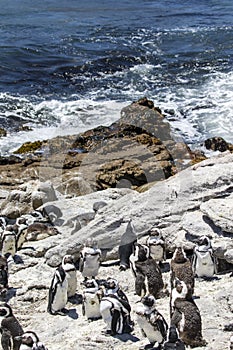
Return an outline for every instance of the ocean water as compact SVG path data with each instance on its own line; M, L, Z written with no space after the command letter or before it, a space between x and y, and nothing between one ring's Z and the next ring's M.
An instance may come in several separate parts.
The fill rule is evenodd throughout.
M161 108L174 133L193 148L199 147L207 137L220 136L233 143L233 26L232 22L233 2L229 0L195 0L191 1L179 0L121 0L117 1L109 0L66 0L54 1L16 0L1 2L0 21L0 126L8 129L8 136L0 139L0 151L3 156L15 150L22 142L49 138L59 135L78 133L99 125L108 125L119 118L121 109L139 98L146 96L154 101L155 105ZM32 131L18 131L21 125L30 127Z

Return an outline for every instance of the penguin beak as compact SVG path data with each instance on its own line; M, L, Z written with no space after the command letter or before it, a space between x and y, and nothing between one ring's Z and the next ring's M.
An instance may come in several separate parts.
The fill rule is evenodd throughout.
M14 339L20 341L18 340L22 340L22 336L15 336Z

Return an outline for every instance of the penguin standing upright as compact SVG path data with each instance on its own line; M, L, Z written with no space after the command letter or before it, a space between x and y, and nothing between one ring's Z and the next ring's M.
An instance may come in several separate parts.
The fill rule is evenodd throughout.
M65 255L62 260L62 266L66 274L67 281L68 283L68 287L67 292L68 298L73 297L75 296L77 287L77 274L76 269L72 255Z
M2 234L0 245L1 254L4 255L8 254L8 253L12 255L12 257L14 257L16 253L17 250L16 235L15 229L17 228L12 225L8 225Z
M105 288L104 295L101 300L100 305L100 312L103 319L106 325L106 333L113 335L126 333L130 333L133 329L131 320L130 316L131 308L127 297L124 293L119 286L118 281L112 278L108 278L105 284Z
M125 231L122 236L118 250L118 254L120 261L120 267L119 267L121 271L125 271L126 269L130 268L130 262L129 260L130 256L133 252L133 247L137 240L137 235L136 237L135 229L132 223L132 222L131 218L127 223Z
M192 260L192 265L193 271L195 276L205 278L211 278L217 272L217 268L216 259L214 256L213 251L209 237L208 237L204 235L199 238L198 243L194 248L194 250Z
M12 308L11 308L9 304L5 303L0 303L0 314L1 324L0 328L1 334L1 341L2 349L4 350L8 350L10 349L15 350L19 350L20 348L21 340L16 339L17 336L21 336L23 333L23 329L16 317L13 314Z
M172 324L169 328L169 330L167 340L164 344L163 346L163 350L185 350L185 345L181 339L179 338L177 330L175 326L173 325Z
M136 294L142 297L148 294L152 294L155 298L159 298L164 287L164 284L160 267L155 260L151 258L149 252L149 248L145 245L137 243L135 246L133 254L130 257L130 261L132 270L135 277L135 288Z
M136 320L141 330L143 335L149 340L151 348L157 345L157 349L161 349L162 344L166 338L168 327L167 323L164 317L158 311L155 306L156 301L153 295L147 295L141 299L141 305L136 310L137 319ZM148 346L145 347L149 348Z
M39 338L35 332L33 331L26 331L20 336L16 337L21 343L19 350L48 350L42 342L40 342Z
M99 286L96 280L94 279L90 279L83 282L84 289L83 292L83 298L82 309L83 315L87 317L88 320L96 320L100 318L101 318L100 307L100 302L103 295L102 289Z
M90 238L91 239L88 239L84 245L83 249L80 252L79 270L84 278L85 279L91 278L95 278L98 274L99 269L100 265L101 251L98 247L96 241Z
M172 257L170 266L171 268L171 277L170 275L171 289L175 288L174 287L176 277L177 278L185 282L189 290L188 297L192 298L193 292L194 294L194 289L195 281L191 263L189 259L187 257L182 247L177 247Z
M152 228L149 233L149 237L147 239L146 244L149 248L150 252L150 256L157 262L161 265L163 261L166 261L165 241L159 229L157 228Z
M66 313L65 307L68 299L67 292L68 288L68 284L65 271L64 270L62 266L60 265L55 271L54 276L53 276L49 290L49 294L47 311L53 315L59 314L60 315L65 315Z
M172 306L171 325L174 325L178 330L180 339L187 345L193 347L206 346L206 342L202 336L202 324L200 312L198 308L193 299L187 298L188 293L188 289L184 281L179 281L177 278L172 297Z
M9 288L8 283L8 261L6 256L4 256L0 255L0 301L6 301L6 297L8 288Z

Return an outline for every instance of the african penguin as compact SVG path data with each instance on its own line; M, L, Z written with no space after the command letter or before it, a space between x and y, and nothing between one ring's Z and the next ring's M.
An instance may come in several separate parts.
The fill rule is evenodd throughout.
M192 260L192 265L193 271L195 276L205 278L211 278L217 272L217 268L216 259L213 254L213 251L209 237L205 236L201 236L199 240L197 245L194 248L194 250Z
M138 296L142 297L148 294L152 294L156 298L161 297L164 286L161 270L159 266L155 260L151 258L149 252L149 248L145 245L137 243L135 246L133 254L131 254L130 259L131 266L133 273L135 277L135 291Z
M137 315L136 321L141 330L142 333L149 341L152 348L155 344L159 348L166 338L168 327L167 323L165 319L161 313L159 313L155 306L156 301L153 295L147 295L141 299L141 305L136 308L136 317Z
M233 350L233 334L230 338L230 345L229 350Z
M173 325L172 324L169 328L167 339L163 346L163 350L185 350L185 345L181 339L179 338L177 330L175 326Z
M147 239L146 244L149 248L150 252L150 256L160 264L162 264L162 262L166 260L165 243L165 241L159 229L157 228L152 228L149 233L149 237Z
M118 254L120 261L120 271L124 271L129 268L130 268L130 262L129 260L130 256L133 252L133 247L137 240L137 235L136 237L135 229L132 223L132 222L131 218L127 223L125 231L122 236L121 239L118 250Z
M83 315L87 317L88 320L96 320L100 318L101 318L100 307L100 302L103 295L102 289L99 286L96 280L94 279L89 279L82 283L84 287L83 292L83 296L82 309Z
M66 274L66 276L68 284L67 295L68 293L68 298L75 296L77 287L77 276L76 269L72 255L65 255L62 260L62 266Z
M13 227L11 226L7 226L3 233L1 238L1 242L0 246L1 254L4 255L8 253L12 255L12 257L14 257L16 253L17 249L16 238L16 234Z
M100 304L100 313L106 325L106 333L113 335L127 333L129 333L133 331L132 322L130 317L131 307L127 297L124 292L120 288L117 280L110 278L108 278L105 284L104 296L102 298Z
M195 281L191 263L189 259L187 257L182 247L176 247L175 251L171 260L170 266L171 270L170 278L171 286L171 291L174 287L175 279L177 278L180 280L184 281L187 286L189 291L188 295L191 299L194 292L194 289Z
M195 347L202 346L206 346L206 342L202 336L202 324L200 312L197 306L193 300L187 299L188 289L183 281L178 282L176 279L176 293L173 293L172 298L172 313L170 323L175 326L178 330L180 339L188 346Z
M91 278L95 278L98 274L99 269L100 265L101 251L98 247L96 241L90 238L85 243L83 248L80 252L79 269L79 270L84 278L85 279Z
M59 266L55 271L54 276L53 276L49 290L49 294L47 311L51 314L54 315L58 314L60 315L64 315L66 314L65 307L68 299L67 292L68 288L68 284L65 271L64 270L62 266Z
M48 350L42 342L40 342L39 338L35 332L31 331L27 331L20 336L16 337L21 343L19 350Z
M0 328L1 334L1 341L2 349L4 350L8 350L12 349L15 350L19 350L20 348L21 340L16 339L17 336L21 336L23 333L23 329L16 317L13 314L12 308L11 308L9 304L5 303L0 303L0 316L1 324Z

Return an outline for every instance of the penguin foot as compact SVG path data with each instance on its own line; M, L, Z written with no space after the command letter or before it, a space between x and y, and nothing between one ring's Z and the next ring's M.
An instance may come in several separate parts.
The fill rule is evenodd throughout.
M120 271L126 271L129 267L123 264L121 264L119 268Z
M63 308L63 309L56 311L51 311L50 313L53 315L57 315L66 316L68 314L68 310Z

